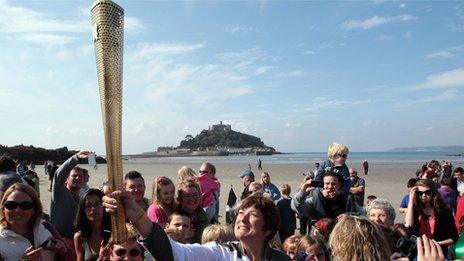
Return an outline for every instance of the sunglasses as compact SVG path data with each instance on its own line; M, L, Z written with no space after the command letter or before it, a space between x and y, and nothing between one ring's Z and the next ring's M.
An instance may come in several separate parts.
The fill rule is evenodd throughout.
M130 256L135 257L139 256L140 255L142 251L140 249L136 248L128 250L127 250L123 248L118 248L120 249L114 250L114 253L118 256L122 256L127 254L128 252Z
M310 260L315 257L314 256L304 251L298 251L295 256L296 260L299 261L305 261Z
M348 155L346 154L338 154L339 156L343 158L347 158Z
M34 208L35 206L33 202L28 201L18 202L20 203L13 201L6 201L3 206L5 208L9 210L13 210L17 209L18 205L21 210L30 210Z
M199 172L200 174L209 173L209 171L203 170L199 170Z
M430 196L432 193L432 191L431 190L428 190L424 191L417 191L417 195L420 197L424 195L426 196Z
M182 198L187 199L199 199L200 197L200 195L196 193L189 194L185 193L186 194L182 193Z

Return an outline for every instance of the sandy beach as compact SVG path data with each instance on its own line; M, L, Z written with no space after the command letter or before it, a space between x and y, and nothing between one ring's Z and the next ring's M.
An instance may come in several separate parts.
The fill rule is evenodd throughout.
M358 174L366 180L366 197L371 194L380 197L387 198L397 210L402 196L407 192L406 183L409 178L413 176L417 166L410 166L402 165L398 167L393 164L388 166L384 165L380 166L371 165L369 172L367 176L362 173ZM152 188L152 184L154 177L162 175L167 176L177 183L177 171L181 166L186 165L197 171L201 164L191 163L186 164L178 163L153 163L123 162L124 173L133 170L141 172L145 178L147 186L145 196L151 199ZM224 213L228 194L231 187L232 186L238 198L244 188L238 176L244 169L248 168L247 164L239 163L215 163L217 170L217 176L220 180L221 184L221 203L220 214L224 220ZM263 171L269 172L271 176L271 182L277 185L288 183L292 189L292 194L297 190L304 177L301 173L308 171L310 165L306 164L263 164ZM44 174L44 170L43 166L37 166L36 169L40 178L40 187L41 199L44 205L44 211L49 214L51 193L48 192L49 182L48 178ZM98 169L94 169L87 165L82 164L81 167L87 168L90 173L89 187L98 187L107 179L106 168L105 164L98 165ZM351 162L347 166L361 169L361 162ZM397 222L403 222L405 215L397 213ZM256 176L259 172L255 166L251 166Z

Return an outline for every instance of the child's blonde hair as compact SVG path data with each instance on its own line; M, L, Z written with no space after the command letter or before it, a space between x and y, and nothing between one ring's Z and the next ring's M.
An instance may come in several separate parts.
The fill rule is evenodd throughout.
M279 186L279 190L282 195L289 196L291 192L291 188L289 184L282 184Z
M341 143L335 142L333 142L328 148L327 154L329 158L333 158L334 156L338 154L339 155L348 154L349 152L349 151L348 147Z
M212 224L212 225L207 226L203 231L201 239L201 244L206 244L204 243L211 242L224 243L235 240L235 236L232 227L231 227L227 225L216 224Z
M301 236L296 235L292 235L288 237L287 237L282 244L282 248L286 253L290 253L291 252L296 253L297 249L297 247L301 239Z
M182 166L178 171L178 177L180 181L181 182L182 182L189 179L195 178L196 174L194 170L191 168L187 166Z

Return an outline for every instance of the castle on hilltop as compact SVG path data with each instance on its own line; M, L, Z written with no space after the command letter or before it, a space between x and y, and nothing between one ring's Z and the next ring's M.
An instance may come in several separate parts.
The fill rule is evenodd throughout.
M262 140L258 137L232 130L231 125L229 124L224 124L221 120L218 124L214 124L203 130L198 134L194 136L189 134L185 136L185 139L181 141L179 146L170 146L158 147L153 156L222 156L234 154L243 154L266 155L277 153L273 147L266 146Z
M210 126L209 128L210 132L211 130L213 131L222 132L231 131L231 125L229 124L223 124L221 120L220 123L215 125Z

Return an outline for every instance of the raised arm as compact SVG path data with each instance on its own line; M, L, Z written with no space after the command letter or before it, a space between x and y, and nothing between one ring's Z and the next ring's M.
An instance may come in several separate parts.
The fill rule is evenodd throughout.
M172 249L170 244L169 239L163 229L157 224L151 222L139 204L138 205L129 191L116 191L109 194L107 190L107 196L103 196L103 205L108 213L115 213L118 208L118 200L124 205L124 209L127 219L132 223L139 233L143 243L152 256L157 260L168 260L166 261L174 260L172 253Z
M301 186L297 193L292 197L291 206L292 209L299 214L306 216L310 216L309 206L311 202L312 198L308 198L309 193L315 188L310 186L312 185L311 184L312 180L306 180Z
M406 227L410 227L414 226L414 210L413 212L415 202L416 200L416 193L418 189L417 187L413 187L409 192L409 200L407 209L406 213L405 224Z
M64 189L65 189L65 185L64 184L69 175L71 170L77 165L79 161L77 155L77 154L72 156L67 160L58 168L54 174L53 191L53 195L54 197L58 194Z
M56 193L60 193L65 188L64 184L69 175L71 170L81 161L87 158L90 153L92 153L93 152L87 150L83 150L72 156L67 160L58 168L54 174L53 193L54 198L56 195Z

